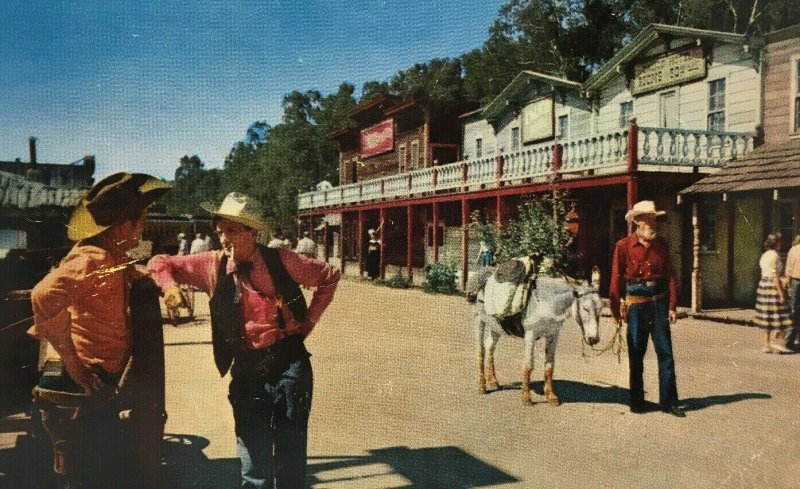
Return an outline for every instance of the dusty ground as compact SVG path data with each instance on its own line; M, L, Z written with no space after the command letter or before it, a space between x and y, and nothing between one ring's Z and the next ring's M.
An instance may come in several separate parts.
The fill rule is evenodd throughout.
M634 416L627 409L627 361L608 353L594 358L582 357L578 326L566 324L557 356L555 388L564 403L556 408L543 403L526 408L521 405L519 388L520 340L503 338L496 354L501 391L478 396L470 310L461 297L429 295L417 290L395 290L349 279L342 282L333 303L307 343L315 370L314 406L310 425L309 482L316 488L454 488L489 487L624 488L800 488L800 421L798 417L800 355L761 354L757 329L688 319L680 320L673 332L679 391L689 414L682 420L657 412ZM198 306L198 321L165 328L168 371L167 473L170 487L189 488L235 487L238 467L233 436L233 422L226 396L227 379L220 379L213 366L206 307ZM657 401L657 369L652 348L646 358L647 399ZM542 346L538 347L534 391L541 402Z

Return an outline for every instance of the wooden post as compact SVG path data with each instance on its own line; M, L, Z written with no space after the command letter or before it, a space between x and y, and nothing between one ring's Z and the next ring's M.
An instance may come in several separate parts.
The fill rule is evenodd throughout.
M344 275L345 271L346 255L344 249L345 241L344 237L345 221L345 215L343 211L340 215L340 221L338 241L339 258L340 266L339 266L341 274Z
M363 277L364 271L364 242L364 213L362 210L358 210L357 240L358 259L359 265L359 277Z
M563 161L563 147L560 143L556 142L553 146L553 180L559 180L561 176L561 170Z
M496 208L496 222L498 227L502 227L502 220L504 209L502 197L499 194L496 198L495 206Z
M468 255L469 235L468 231L469 227L469 202L466 198L462 198L461 204L462 224L462 263L461 286L463 290L465 288L468 276L468 271L469 259Z
M413 206L408 204L407 208L406 243L406 261L409 281L413 281L413 235L412 237L413 229Z
M502 187L503 167L503 155L498 155L495 159L496 166L495 171L496 175L496 187Z
M379 221L380 235L379 233L380 253L379 276L381 280L385 279L385 267L386 263L385 254L385 243L386 229L384 225L385 221L385 208L381 207L379 211Z
M464 161L461 166L462 168L462 190L465 191L467 190L468 170L468 165L466 161Z
M638 200L638 183L636 173L638 170L639 157L638 156L638 128L635 118L631 120L627 140L627 153L628 173L626 182L627 204L627 208L629 211ZM633 228L633 223L629 223L627 231L632 232Z
M432 205L433 209L432 226L432 252L433 262L438 262L438 244L439 210L438 203L434 202Z
M329 225L327 221L324 222L323 235L324 262L328 263L329 255L330 249L329 251L328 239Z
M735 232L735 206L731 194L723 194L725 205L726 203L727 219L727 281L726 296L728 303L733 303L734 299L734 279L735 273L734 260L735 246L734 242Z
M423 157L423 168L427 168L429 160L429 152L431 151L430 144L430 109L426 105L423 109L424 120L423 131L423 142L424 146Z
M700 264L700 250L701 246L700 239L699 208L696 198L692 204L692 220L693 242L692 265L692 269L691 310L694 314L702 310L702 282Z

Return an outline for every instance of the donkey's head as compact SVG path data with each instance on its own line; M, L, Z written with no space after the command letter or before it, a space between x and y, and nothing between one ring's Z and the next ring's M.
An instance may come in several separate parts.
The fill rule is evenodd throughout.
M584 339L588 345L596 345L599 341L599 331L600 317L602 306L602 301L599 294L600 274L598 267L594 267L592 271L592 279L590 283L576 288L573 293L575 300L573 301L571 315L581 328Z

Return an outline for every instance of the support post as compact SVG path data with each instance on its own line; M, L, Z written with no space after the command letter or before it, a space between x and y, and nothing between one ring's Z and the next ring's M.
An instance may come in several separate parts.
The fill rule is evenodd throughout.
M469 202L466 198L462 198L461 205L462 229L462 263L461 284L461 288L465 289L468 276L468 270L469 260L468 256L469 234L468 230L469 228Z
M553 177L554 181L560 180L561 176L561 170L563 162L563 146L557 141L553 146Z
M496 222L498 227L502 227L502 221L504 209L502 196L497 195L495 204L496 212Z
M359 277L363 277L364 273L364 238L364 211L360 210L358 211L357 240L357 245L359 268Z
M385 243L386 229L384 225L385 221L385 208L381 207L379 211L379 219L380 237L379 241L380 245L380 255L379 276L381 280L385 280L385 267L386 263L385 254Z
M324 261L327 263L330 255L328 240L329 224L326 220L324 223L323 234Z
M627 139L627 154L628 172L626 184L627 202L627 210L630 210L638 200L638 183L636 173L638 170L639 159L638 152L638 128L635 117L630 123ZM629 232L632 232L633 224L629 222Z
M413 280L413 234L413 206L408 204L407 209L406 238L406 262L408 273L408 278L410 282Z
M433 211L432 224L432 252L433 262L438 262L439 251L438 248L438 239L439 217L439 207L437 201L432 204Z
M701 246L700 239L699 208L696 198L692 204L692 229L693 233L692 278L691 301L691 312L696 313L702 309L702 282L700 264L700 250Z
M498 155L495 159L495 166L496 187L502 187L503 167L503 155Z

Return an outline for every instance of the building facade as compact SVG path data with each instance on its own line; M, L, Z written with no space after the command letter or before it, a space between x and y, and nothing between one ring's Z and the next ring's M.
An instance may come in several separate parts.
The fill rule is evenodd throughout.
M664 231L672 243L673 260L683 280L688 280L691 269L684 238L688 233L686 209L677 205L676 193L707 174L718 171L724 162L751 151L761 110L759 62L751 40L741 35L651 24L583 84L531 71L521 72L490 104L460 116L461 148L459 161L416 168L398 164L393 173L375 173L373 178L344 180L344 186L299 195L300 220L336 215L355 223L355 235L344 234L340 248L347 248L350 239L354 253L344 255L345 272L350 263L363 263L363 238L368 227L383 225L383 267L394 264L410 275L420 266L443 258L457 263L464 281L477 256L477 243L470 242L467 224L472 211L502 223L514 217L520 202L555 188L567 191L573 206L579 261L574 270L581 276L597 264L604 272L606 288L612 244L628 232L623 214L638 200L650 199L669 212ZM363 141L364 133L350 132L351 144Z
M763 143L751 153L728 164L720 171L701 180L681 192L687 207L693 208L695 228L693 244L696 266L695 275L700 278L693 286L693 303L697 309L719 305L753 306L760 273L758 263L763 241L769 232L780 231L784 236L784 253L800 231L800 101L800 25L765 35L761 59L761 84L757 97L764 101L760 119L763 130Z

